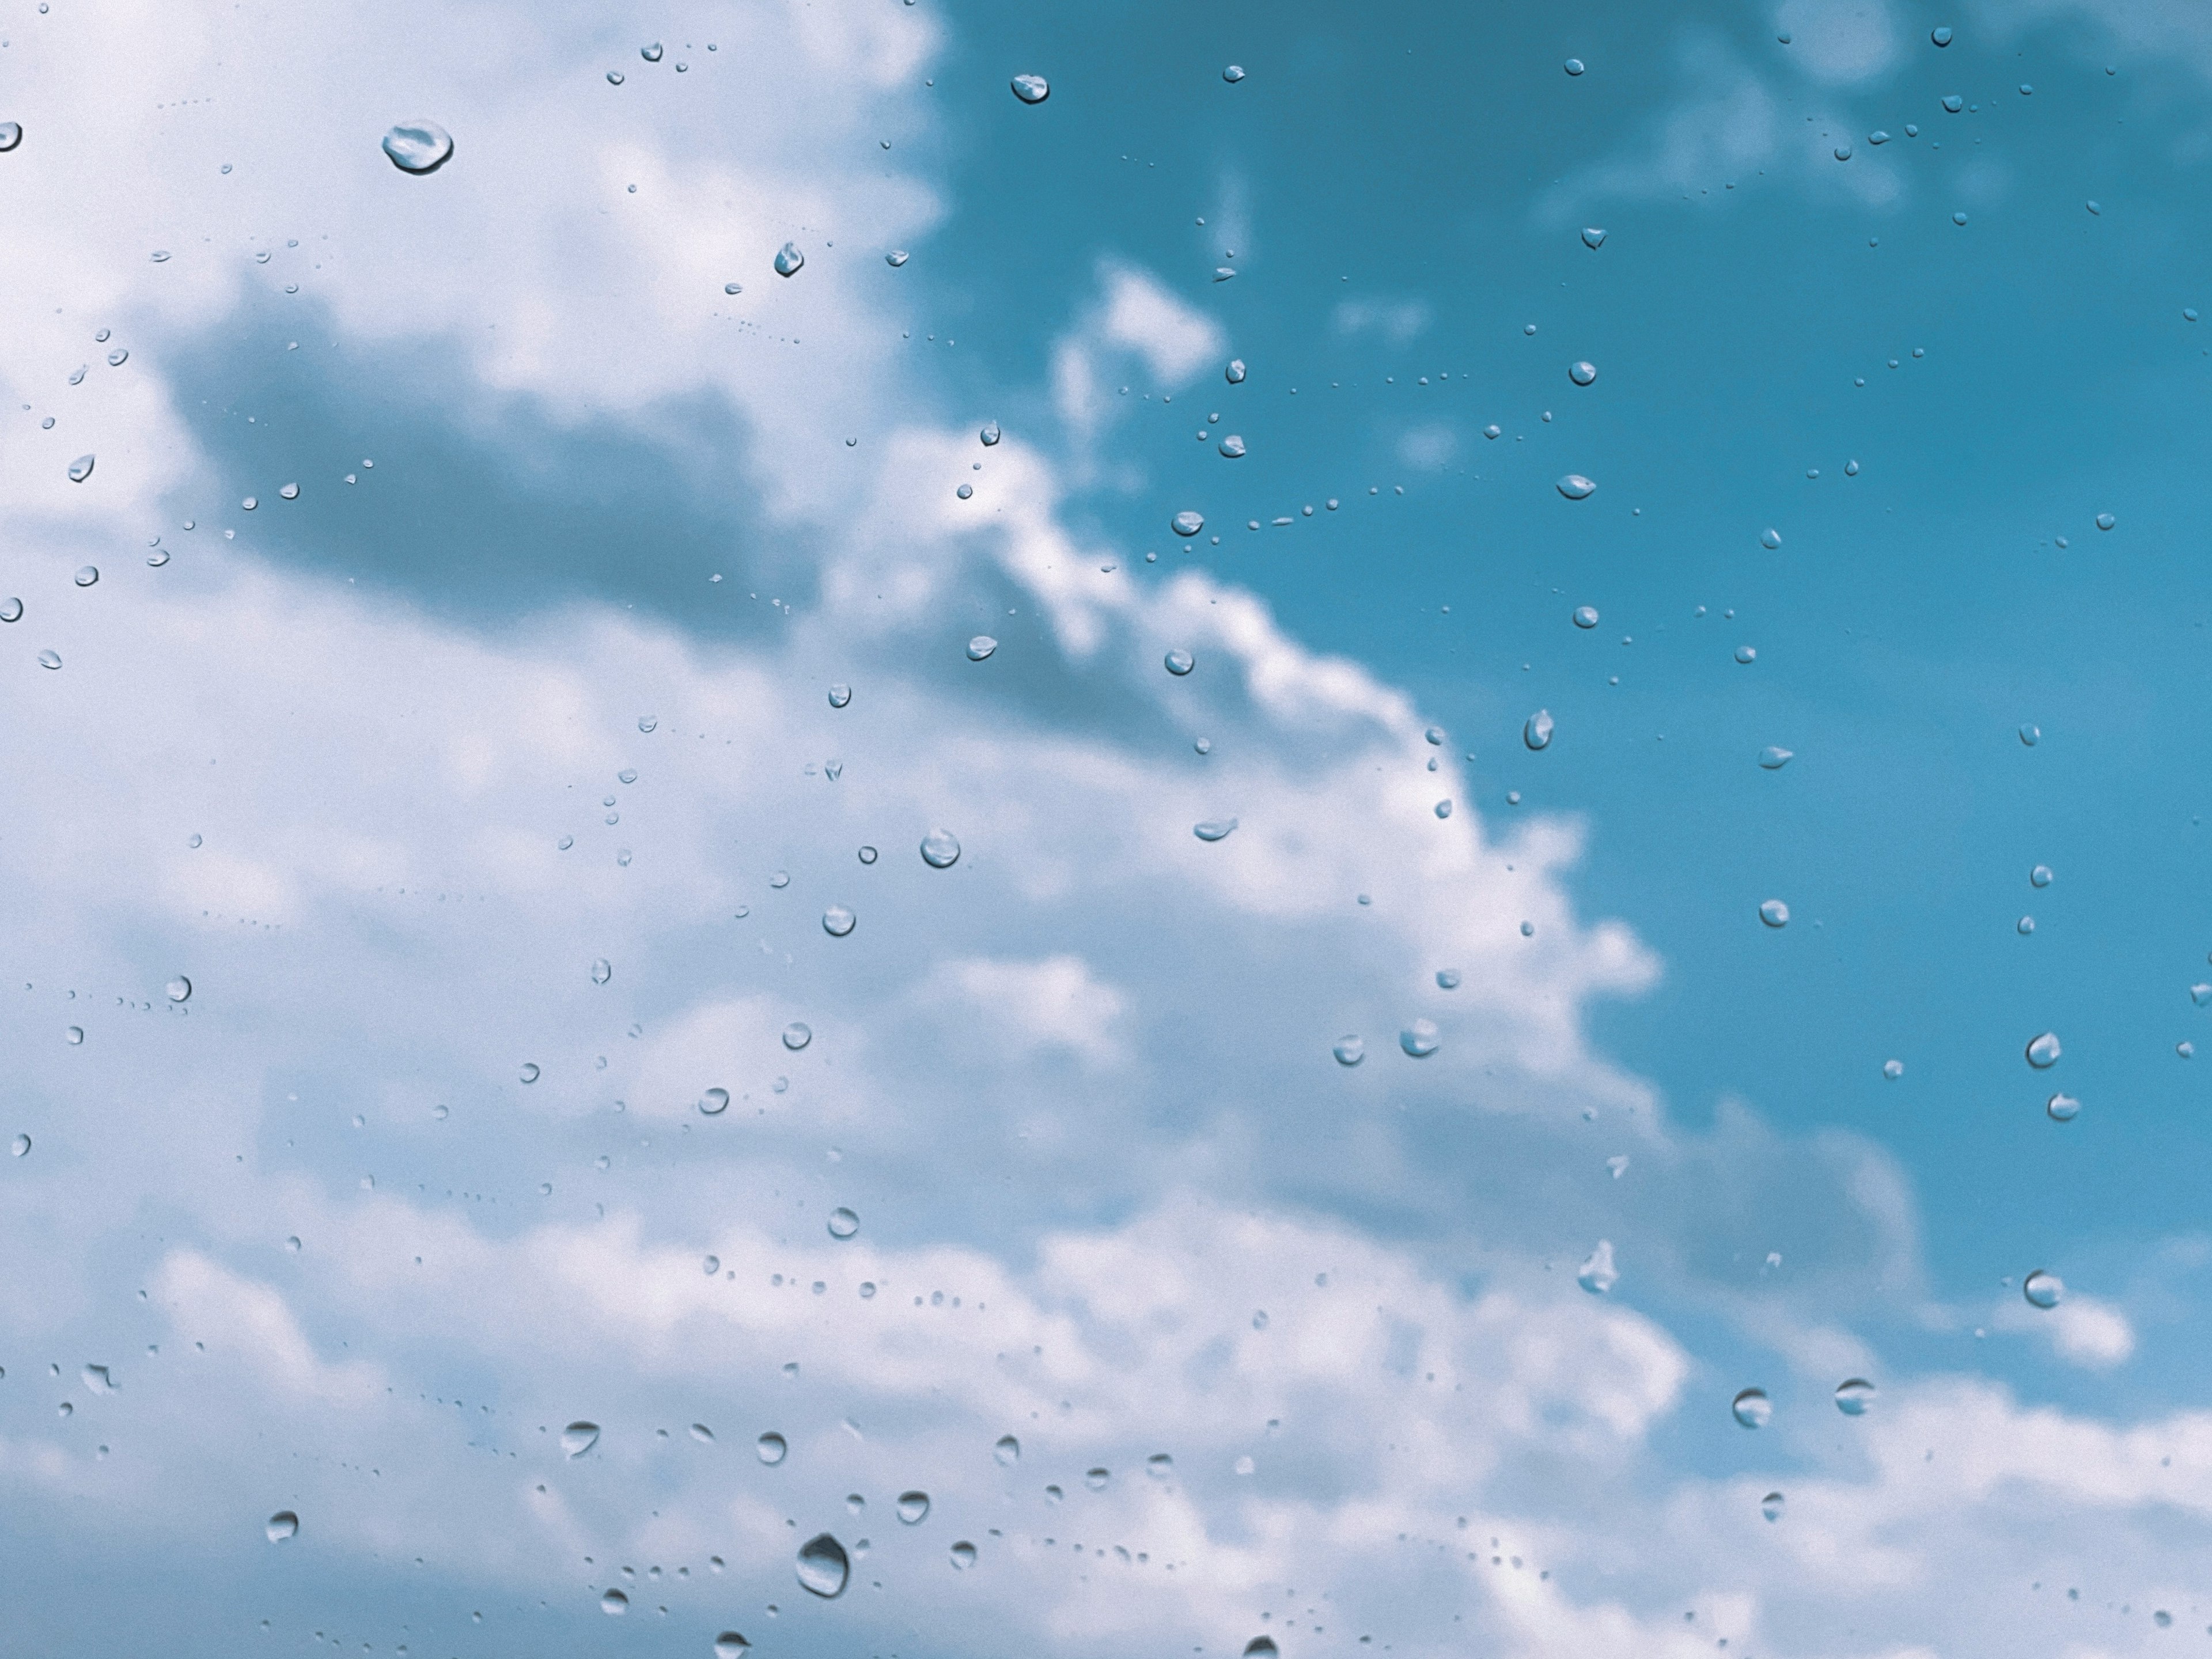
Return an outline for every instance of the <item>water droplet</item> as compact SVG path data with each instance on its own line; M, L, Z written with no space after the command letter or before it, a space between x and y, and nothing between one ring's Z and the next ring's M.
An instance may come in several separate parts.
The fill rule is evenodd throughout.
M2097 527L2101 531L2109 531L2114 528L2116 521L2114 516L2109 513L2100 513L2096 517L2094 521Z
M17 1133L10 1141L10 1151L13 1157L21 1158L26 1156L32 1148L33 1141L27 1133Z
M1232 359L1228 364L1224 371L1225 379L1229 384L1242 384L1247 377L1247 367L1242 359ZM1178 533L1196 535L1198 526L1194 525L1193 528L1186 532L1178 529ZM1178 515L1178 525L1182 515Z
M743 288L741 283L735 281L725 283L724 291L726 295L735 296L743 294Z
M1838 161L1848 161L1851 157L1853 153L1851 146L1847 144L1836 146L1833 151L1834 158Z
M295 483L289 483L280 487L278 493L281 498L288 501L296 499L300 492L300 486Z
M1607 1293L1617 1282L1619 1276L1610 1241L1601 1239L1577 1270L1577 1281L1585 1291L1594 1294Z
M896 1512L900 1522L909 1526L919 1524L927 1517L930 1510L930 1499L927 1492L918 1490L909 1490L900 1494L896 1500Z
M1892 1059L1885 1061L1882 1066L1882 1074L1887 1079L1894 1080L1903 1076L1905 1068L1900 1060Z
M646 62L655 63L661 61L663 55L663 48L661 43L656 41L641 47L640 55Z
M691 1426L691 1437L703 1445L710 1446L714 1443L714 1431L703 1423L694 1423Z
M1157 1479L1165 1479L1173 1474L1174 1458L1165 1452L1152 1454L1146 1460L1146 1472L1149 1476Z
M802 1022L791 1022L781 1031L781 1042L787 1049L795 1052L805 1049L811 1041L812 1034L811 1027Z
M1873 146L1879 146L1888 142L1889 135L1886 131L1877 130L1869 135L1868 143Z
M1759 917L1768 927L1778 929L1787 926L1790 917L1788 905L1778 897L1762 902L1759 908Z
M1600 621L1600 614L1595 607L1583 605L1572 612L1572 621L1577 627L1586 629L1595 628Z
M1755 648L1747 644L1736 647L1733 653L1734 659L1738 664L1747 665L1756 662L1757 653Z
M85 1035L82 1027L72 1025L66 1028L64 1035L65 1042L71 1046L80 1046L84 1042Z
M1938 47L1946 47L1950 44L1954 37L1954 32L1949 26L1939 26L1932 29L1930 38L1933 44Z
M1447 990L1456 989L1462 982L1462 975L1459 970L1453 969L1438 969L1435 976L1435 981L1440 988Z
M81 456L70 463L67 469L67 476L72 483L83 483L92 473L95 465L95 456L89 453Z
M2045 1270L2039 1269L2029 1273L2022 1281L2022 1291L2026 1300L2036 1308L2047 1310L2056 1307L2064 1297L2065 1286L2060 1277Z
M1540 709L1525 721L1522 736L1525 745L1531 750L1541 750L1547 747L1553 738L1555 727L1553 720L1547 709Z
M1963 210L1954 212L1953 222L1956 226L1964 227L1968 222L1968 215Z
M180 975L169 981L165 988L167 998L173 1003L180 1004L188 1000L192 994L192 987L189 978Z
M1417 1059L1427 1057L1436 1052L1440 1044L1440 1036L1434 1022L1423 1018L1416 1018L1401 1031L1399 1041L1401 1050L1407 1055Z
M1000 426L994 419L987 422L981 429L980 435L981 442L986 447L994 447L1000 442L1002 435Z
M1164 658L1164 666L1170 674L1180 677L1188 675L1194 666L1194 659L1189 652L1180 648L1169 650Z
M1603 228L1588 227L1581 231L1581 239L1586 246L1594 250L1600 248L1607 238L1607 233ZM1534 331L1533 324L1523 331L1530 333Z
M389 130L382 140L382 149L396 167L409 173L423 174L434 171L451 157L454 149L453 138L442 126L427 120L398 124Z
M952 1547L952 1565L956 1571L964 1572L975 1565L975 1547L964 1538Z
M606 957L595 958L590 966L590 975L594 984L604 985L610 981L612 973L611 963Z
M2077 1098L2061 1092L2053 1094L2046 1102L2046 1115L2055 1121L2066 1122L2073 1121L2079 1114L2081 1104Z
M2061 1056L2062 1049L2060 1042L2054 1032L2046 1031L2033 1038L2027 1046L2026 1056L2029 1064L2036 1069L2047 1069L2056 1064Z
M1837 1386L1833 1397L1838 1409L1845 1415L1856 1417L1864 1415L1874 1404L1877 1391L1875 1384L1863 1378L1849 1378Z
M1593 383L1597 376L1597 371L1594 364L1587 361L1579 361L1571 365L1568 372L1571 379L1576 386L1587 386Z
M822 924L825 932L832 937L843 938L854 931L856 920L854 914L850 908L841 905L831 905L823 911Z
M519 1074L520 1080L525 1085L532 1084L538 1079L541 1074L540 1067L536 1063L526 1062L520 1068Z
M1593 494L1597 487L1595 482L1584 476L1576 473L1569 473L1558 479L1555 487L1560 495L1568 499L1577 501L1585 499Z
M951 831L942 829L933 829L926 835L921 844L920 850L924 861L933 868L940 869L949 868L957 861L961 854L961 844Z
M564 1455L570 1459L580 1457L591 1449L599 1437L600 1430L598 1425L586 1420L577 1420L568 1424L561 1432L560 1443Z
M602 1595L599 1604L604 1613L611 1616L621 1616L626 1614L629 1606L628 1595L619 1589L611 1588Z
M776 273L788 278L805 264L805 256L793 242L787 241L775 256L773 263Z
M1565 61L1564 67L1565 72L1571 76L1578 76L1584 73L1585 66L1583 61L1575 58L1570 58Z
M972 636L965 649L969 660L979 662L988 659L998 648L998 642L994 637L984 635Z
M49 670L58 670L62 665L62 660L58 653L49 649L43 649L38 654L37 660L41 667Z
M1332 1052L1340 1064L1346 1067L1357 1066L1364 1059L1364 1050L1363 1039L1356 1035L1347 1035L1338 1041L1333 1047Z
M637 727L641 733L651 733L657 728L657 718L651 715L641 715L638 718Z
M2032 868L2029 878L2033 886L2039 889L2048 887L2054 880L2054 873L2049 866L2039 864Z
M1741 1390L1731 1401L1731 1412L1735 1420L1744 1428L1755 1430L1767 1426L1772 1416L1772 1404L1766 1392L1762 1388L1752 1387Z
M1203 821L1194 825L1193 832L1197 838L1206 842L1217 842L1224 839L1238 827L1238 820L1233 817L1224 819Z
M1002 1437L995 1442L993 1449L994 1459L1001 1467L1011 1467L1018 1463L1021 1454L1021 1447L1017 1437L1010 1434Z
M790 878L787 872L780 870L771 874L769 884L772 889L781 890L789 884Z
M1763 1516L1770 1522L1778 1522L1784 1515L1786 1500L1784 1494L1778 1491L1771 1491L1762 1498L1760 1507Z
M1218 453L1226 459L1242 459L1247 453L1246 444L1240 435L1231 434L1224 436L1218 446Z
M840 1240L846 1240L854 1237L860 1229L860 1217L849 1207L839 1206L832 1211L827 1221L827 1230L832 1237Z
M107 354L106 362L111 368L119 367L127 362L129 355L127 349L118 348Z
M1942 97L1941 100L1942 107L1948 112L1958 113L1964 106L1963 98L1958 94L1948 94Z
M0 599L0 623L13 623L20 620L24 612L23 603L18 596Z
M2019 729L2019 738L2025 746L2035 746L2039 741L2041 734L2039 726L2031 723L2022 725Z
M1757 763L1763 769L1778 770L1786 766L1794 757L1794 751L1776 745L1769 745L1759 751Z
M704 1091L697 1103L699 1111L705 1115L718 1115L726 1109L731 1097L727 1090L715 1085Z
M1782 544L1782 538L1778 531L1771 527L1763 531L1759 538L1762 545L1769 550L1778 550Z
M1243 1659L1278 1659L1279 1647L1271 1637L1262 1635L1252 1638L1243 1650Z
M713 1649L714 1659L742 1659L751 1645L747 1638L740 1633L732 1631L720 1632L715 1637Z
M13 121L0 122L0 152L10 151L20 144L22 134L22 129L20 124Z
M704 1276L711 1278L717 1274L721 1270L721 1263L719 1257L710 1254L702 1258L702 1267ZM550 1187L540 1189L550 1193Z
M1436 817L1439 819L1448 819L1451 815L1453 808L1452 802L1447 799L1436 803L1433 810Z
M1028 74L1015 76L1011 83L1014 94L1025 104L1035 105L1044 101L1049 94L1049 85L1043 76Z
M296 1535L299 1528L299 1520L296 1513L289 1510L280 1510L271 1515L264 1524L264 1532L268 1540L273 1543L287 1540Z
M2023 915L2016 923L2016 932L2024 936L2033 934L2035 930L2035 921L2032 915Z
M243 511L252 511L258 509L258 497L250 495L243 498L240 504Z
M1203 516L1195 511L1186 510L1176 513L1171 520L1171 529L1176 536L1187 538L1196 537L1203 529L1205 522Z

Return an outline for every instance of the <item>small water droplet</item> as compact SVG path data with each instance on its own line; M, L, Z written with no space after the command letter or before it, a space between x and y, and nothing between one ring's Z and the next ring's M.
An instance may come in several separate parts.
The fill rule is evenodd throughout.
M1049 85L1044 77L1031 74L1024 74L1013 76L1011 85L1014 94L1025 104L1035 105L1043 102L1049 95Z
M2018 732L2021 742L2027 746L2035 746L2039 741L2041 735L2039 726L2032 723L2021 726Z
M641 47L640 55L646 62L655 63L661 61L663 55L663 46L657 41Z
M296 499L300 492L300 486L295 483L289 483L280 487L278 493L281 498L288 501Z
M1010 1434L1000 1437L994 1444L993 1454L995 1461L1002 1467L1011 1467L1018 1463L1021 1454L1021 1447L1017 1437Z
M453 141L444 127L427 120L398 124L389 130L382 140L382 149L395 167L405 173L425 175L442 166L453 152Z
M1169 650L1164 658L1164 666L1170 674L1180 677L1188 675L1194 670L1194 659L1190 652L1179 648Z
M2046 1115L2055 1121L2066 1122L2073 1121L2079 1114L2081 1103L2076 1097L2060 1092L2052 1094L2046 1102Z
M1900 1060L1892 1059L1885 1061L1882 1066L1882 1074L1887 1079L1894 1080L1903 1076L1905 1068Z
M1847 161L1851 159L1853 152L1851 145L1844 144L1835 147L1833 151L1834 158L1838 161Z
M1401 1050L1409 1056L1417 1059L1427 1057L1436 1052L1440 1045L1439 1030L1433 1021L1417 1018L1401 1031L1399 1041Z
M1229 384L1241 384L1247 379L1247 367L1242 359L1231 359L1224 371L1224 377ZM1186 516L1196 519L1196 514L1185 515L1178 514L1177 519L1178 534L1195 535L1202 521L1196 522L1189 531L1182 531L1180 527L1182 519Z
M894 268L902 267L908 262L910 256L906 250L893 250L885 254L886 264Z
M1761 1512L1765 1520L1771 1522L1778 1522L1784 1515L1786 1501L1784 1495L1780 1491L1771 1491L1761 1500Z
M1771 527L1763 531L1759 538L1761 544L1769 550L1778 550L1782 544L1782 538L1778 530Z
M2065 1285L2058 1276L2045 1270L2039 1269L2029 1273L2022 1281L2022 1291L2026 1300L2036 1308L2047 1310L2055 1308L2065 1296Z
M1833 1396L1838 1409L1845 1415L1856 1417L1863 1415L1873 1407L1877 1392L1875 1385L1865 1379L1853 1377L1838 1384Z
M1787 765L1794 757L1794 751L1775 745L1769 745L1759 751L1757 763L1763 769L1778 770Z
M1217 842L1224 839L1238 827L1238 818L1230 818L1202 821L1194 826L1193 834L1202 842Z
M71 1025L66 1028L64 1035L65 1042L71 1046L81 1046L84 1042L85 1036L82 1027Z
M1778 929L1786 927L1791 916L1787 903L1777 897L1761 902L1759 908L1759 917L1768 927Z
M1931 30L1930 40L1936 47L1946 47L1950 44L1954 37L1953 29L1948 26L1939 26Z
M83 483L94 471L96 460L94 454L87 453L72 461L67 467L67 476L72 483Z
M966 647L967 658L971 661L981 662L991 657L998 647L998 641L994 637L983 634L971 637Z
M1568 473L1557 479L1555 487L1561 495L1570 500L1578 501L1585 499L1593 494L1597 487L1595 482L1584 476L1576 473Z
M287 1540L296 1535L299 1528L299 1519L295 1512L289 1510L280 1510L271 1515L264 1524L264 1532L268 1540L273 1543Z
M2114 515L2109 513L2100 513L2096 517L2094 521L2097 527L2101 531L2109 531L2114 528L2116 521Z
M1954 212L1953 222L1956 226L1964 227L1968 222L1968 215L1963 210Z
M1607 1293L1617 1282L1619 1276L1615 1263L1613 1248L1609 1241L1601 1239L1577 1270L1577 1281L1584 1291L1593 1294Z
M1002 433L1000 424L994 420L987 422L980 431L981 442L986 447L994 447L1001 441Z
M1246 71L1239 65L1232 64L1225 67L1221 73L1225 82L1233 84L1245 78Z
M2061 1044L2055 1033L2046 1030L2031 1040L2026 1048L2026 1057L2029 1064L2036 1069L2048 1069L2057 1062L2062 1054Z
M977 1558L976 1549L973 1543L964 1540L955 1542L951 1547L949 1553L951 1564L955 1569L963 1571L973 1566Z
M599 1437L600 1430L598 1425L586 1420L577 1420L568 1424L561 1432L560 1443L564 1455L570 1459L580 1457L591 1449Z
M1231 434L1224 436L1218 446L1218 453L1226 459L1241 459L1248 453L1245 441L1239 435Z
M1525 721L1522 736L1525 745L1531 750L1541 750L1547 748L1552 740L1555 728L1553 719L1546 709L1540 709Z
M2032 868L2029 878L2033 886L2039 889L2048 887L2054 880L2054 872L2046 865L2038 864Z
M520 1080L526 1085L532 1084L538 1080L541 1074L540 1067L537 1064L526 1062L521 1067L519 1073Z
M1364 1039L1355 1035L1347 1035L1339 1040L1333 1047L1332 1052L1339 1063L1346 1067L1358 1066L1364 1058Z
M1171 521L1171 528L1176 535L1187 538L1196 537L1203 529L1205 521L1203 516L1195 511L1187 510L1176 513Z
M1570 378L1577 386L1587 386L1593 384L1597 375L1596 366L1587 361L1578 361L1570 366L1569 371Z
M1735 661L1741 665L1749 665L1756 661L1757 654L1756 648L1747 644L1736 647L1733 653Z
M1582 605L1572 611L1572 621L1577 627L1586 629L1596 627L1600 620L1600 613L1595 608L1589 605Z
M811 1027L802 1022L791 1022L781 1031L781 1042L787 1049L795 1052L805 1049L811 1041L812 1034Z
M9 597L0 600L0 622L11 623L21 619L24 612L23 604L19 597Z
M900 1522L908 1525L920 1524L929 1514L931 1501L927 1493L919 1490L909 1490L900 1494L896 1500L896 1512Z
M1772 1404L1765 1390L1757 1386L1742 1389L1735 1395L1731 1403L1731 1411L1735 1419L1743 1428L1756 1430L1766 1426L1771 1419Z
M793 242L787 241L775 255L773 261L774 268L778 275L789 277L804 266L805 256Z
M2023 936L2033 934L2036 924L2033 916L2023 915L2016 923L2016 932Z

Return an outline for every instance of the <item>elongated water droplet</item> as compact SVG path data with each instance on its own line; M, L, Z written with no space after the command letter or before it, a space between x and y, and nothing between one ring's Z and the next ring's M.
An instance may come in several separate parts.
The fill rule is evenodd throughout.
M1613 1248L1609 1241L1601 1239L1577 1271L1577 1282L1583 1290L1593 1294L1607 1293L1617 1282L1619 1275L1615 1264Z
M1427 1057L1436 1052L1440 1045L1439 1030L1433 1021L1418 1018L1401 1030L1399 1042L1402 1051L1407 1055L1417 1059Z
M1576 473L1568 473L1557 479L1555 486L1560 495L1567 499L1577 501L1586 499L1593 494L1597 487L1595 482L1585 476Z
M1761 750L1758 757L1758 764L1765 769L1778 770L1787 765L1794 757L1794 751L1779 746L1771 745Z
M70 464L67 469L67 476L72 483L83 483L94 471L96 457L90 453L79 457Z
M1547 747L1553 738L1555 727L1553 720L1547 709L1540 709L1526 720L1523 730L1524 744L1531 750L1541 750Z
M2061 1043L2054 1032L2045 1031L2033 1038L2027 1046L2026 1056L2029 1064L2036 1069L2047 1069L2055 1065L2062 1055Z
M2030 1272L2022 1281L2022 1290L2026 1301L2038 1309L2047 1310L2056 1307L2065 1296L2065 1285L2058 1276L2045 1270L2039 1269Z
M896 1512L900 1522L908 1525L920 1524L930 1512L931 1502L927 1493L917 1489L902 1492L896 1500Z
M1357 1066L1364 1059L1364 1050L1363 1039L1357 1035L1348 1035L1340 1039L1333 1047L1332 1052L1340 1064L1346 1067Z
M419 175L434 172L446 162L453 153L454 144L450 134L438 124L424 120L401 123L392 127L382 139L382 149L394 166L404 172Z
M580 1456L592 1449L599 1437L600 1430L598 1425L586 1420L570 1422L561 1432L560 1442L562 1451L568 1458L574 1459Z
M1044 77L1031 74L1022 74L1013 77L1011 85L1014 94L1025 104L1035 105L1043 102L1049 95L1049 85Z
M271 1515L264 1524L264 1532L268 1540L273 1543L285 1541L295 1536L299 1529L299 1518L295 1511L281 1510Z
M1193 833L1200 841L1209 842L1217 842L1224 839L1238 827L1238 819L1234 817L1224 819L1202 821L1194 826Z
M1731 1401L1731 1413L1741 1427L1756 1430L1766 1426L1772 1418L1772 1404L1765 1390L1756 1386L1741 1390Z

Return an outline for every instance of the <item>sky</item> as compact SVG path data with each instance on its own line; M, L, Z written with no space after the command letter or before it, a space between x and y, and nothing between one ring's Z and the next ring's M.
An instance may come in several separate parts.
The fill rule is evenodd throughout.
M992 1655L1855 1659L2160 1654L2212 1636L2212 1265L2208 794L2203 453L2212 22L2151 0L1362 8L769 0L651 12L496 0L403 9L7 2L0 22L1 210L12 246L0 453L0 1655L152 1629L178 1654ZM453 147L431 171L395 166L386 134L432 122Z

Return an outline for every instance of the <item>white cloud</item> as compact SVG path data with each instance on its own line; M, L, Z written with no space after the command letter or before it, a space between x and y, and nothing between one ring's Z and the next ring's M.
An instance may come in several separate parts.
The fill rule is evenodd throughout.
M1895 67L1902 53L1902 32L1887 0L1784 0L1773 15L1778 30L1790 36L1787 61L1809 76L1829 84L1858 85L1878 78Z
M1348 299L1339 301L1333 313L1334 325L1340 333L1353 336L1374 332L1393 345L1403 345L1425 331L1432 319L1431 307L1423 300L1389 301L1362 299Z

